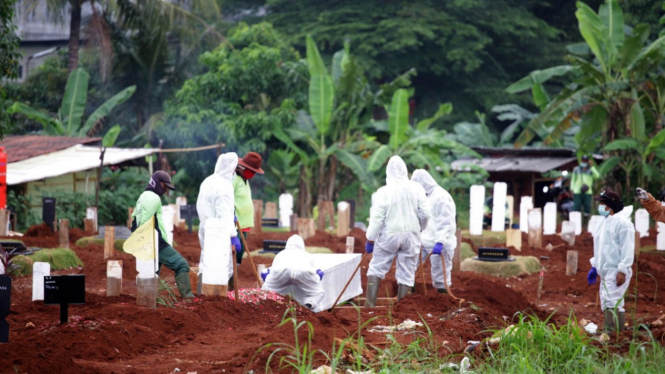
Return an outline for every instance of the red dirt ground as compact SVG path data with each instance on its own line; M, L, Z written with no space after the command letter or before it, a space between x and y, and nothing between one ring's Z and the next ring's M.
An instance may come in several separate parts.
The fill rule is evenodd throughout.
M123 260L123 291L121 297L106 297L106 268L102 246L77 247L73 239L85 233L72 231L70 245L86 265L82 268L56 272L62 274L86 274L86 304L70 306L70 322L66 327L58 325L58 307L31 301L31 277L15 277L13 286L12 313L7 319L11 326L10 343L3 345L0 357L0 373L166 373L178 368L181 372L218 373L264 372L266 363L273 348L259 349L270 342L294 343L293 328L289 325L277 327L288 308L284 303L263 300L259 305L238 303L223 297L202 297L193 302L171 307L159 307L154 311L135 305L135 264L133 256L117 252L113 259ZM517 312L534 313L542 318L556 312L555 321L563 320L572 309L578 318L585 318L602 326L602 315L595 303L598 287L586 285L587 260L592 256L592 238L586 234L578 238L574 249L579 250L579 273L571 278L565 275L566 250L573 249L566 245L551 251L529 249L525 235L523 251L515 255L550 256L539 309L535 305L538 274L504 279L470 273L453 273L453 291L462 301L437 293L429 283L429 263L425 268L428 295L423 295L422 284L417 285L417 293L390 307L356 310L350 307L316 314L298 309L297 318L309 321L314 328L313 348L330 351L334 338L344 338L358 331L358 324L376 318L361 332L367 343L381 348L386 342L386 334L367 331L371 326L397 324L408 318L417 321L424 320L432 331L441 351L461 353L469 340L479 340L490 335L488 329L501 327L512 320ZM659 280L665 279L665 256L655 253L642 253L637 261L639 276L636 308L634 296L627 301L628 319L638 323L655 321L665 311L665 297L656 295L656 283L647 273ZM175 239L178 249L193 267L197 265L200 251L197 234L175 229ZM25 235L22 239L27 246L55 247L58 243L58 235L33 227L36 237ZM308 246L325 246L344 253L346 240L318 231L316 236L305 241ZM239 268L240 288L256 287L256 280L247 258ZM249 235L249 244L252 249L260 248L262 239L287 239L289 233L265 233ZM394 267L382 285L381 295L395 295ZM423 336L425 328L419 328L420 334L393 333L398 342L408 343ZM356 237L355 252L362 253L365 235L355 229L351 234ZM665 326L652 328L655 339L665 340ZM161 278L173 285L173 273L164 268ZM542 243L562 244L558 236L546 236ZM362 268L363 286L370 256L366 256ZM271 263L268 258L254 258L256 263ZM271 368L277 372L277 361L272 361ZM642 239L644 245L654 239ZM637 282L633 276L631 291ZM302 330L299 338L307 338Z

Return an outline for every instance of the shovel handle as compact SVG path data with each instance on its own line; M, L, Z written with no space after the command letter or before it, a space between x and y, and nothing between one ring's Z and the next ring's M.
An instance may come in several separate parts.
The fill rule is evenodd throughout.
M257 283L260 289L262 283L259 275L257 271L256 267L254 263L245 239L238 222L236 222L236 227L238 231L238 234L247 253L247 257L249 258L253 271L257 280Z
M234 271L233 275L234 283L234 290L235 302L239 302L239 288L237 270L236 254L236 250L235 246L232 246L232 253L233 269Z

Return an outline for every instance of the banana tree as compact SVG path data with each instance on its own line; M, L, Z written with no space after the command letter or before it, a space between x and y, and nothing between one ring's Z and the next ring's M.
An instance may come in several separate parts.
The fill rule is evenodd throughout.
M8 113L12 114L19 113L42 124L45 133L52 135L75 136L85 136L94 133L104 117L111 113L114 108L129 99L136 90L136 86L127 87L109 99L92 112L84 123L82 121L87 103L89 74L83 68L77 68L71 72L66 85L61 107L58 113L54 115L50 115L35 109L21 102L16 102L9 108Z

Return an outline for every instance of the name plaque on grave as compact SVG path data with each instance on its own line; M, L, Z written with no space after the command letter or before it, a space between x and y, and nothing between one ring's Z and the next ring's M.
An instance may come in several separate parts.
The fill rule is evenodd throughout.
M278 227L279 225L279 219L275 218L262 218L262 226L269 227Z
M276 253L280 252L285 249L286 245L286 241L272 240L264 240L263 243L263 252Z
M510 251L506 248L496 248L480 247L478 250L478 256L473 259L481 261L499 262L500 261L515 261L515 259L510 257Z
M68 308L70 304L85 304L85 275L63 275L59 276L44 276L44 305L60 305L60 324L68 323Z

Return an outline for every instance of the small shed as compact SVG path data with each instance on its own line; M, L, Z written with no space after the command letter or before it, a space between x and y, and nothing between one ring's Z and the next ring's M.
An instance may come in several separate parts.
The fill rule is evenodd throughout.
M489 173L489 182L505 182L508 186L508 195L512 195L515 200L515 209L519 209L519 202L522 196L534 196L534 207L543 207L548 201L553 201L553 197L543 190L547 187L556 179L542 175L554 170L571 172L578 164L575 149L567 148L522 148L518 149L510 148L473 147L472 149L484 157L480 159L462 159L454 161L451 166L453 170L460 171L470 170L469 165L474 165L483 169Z

